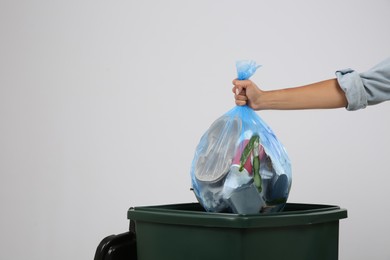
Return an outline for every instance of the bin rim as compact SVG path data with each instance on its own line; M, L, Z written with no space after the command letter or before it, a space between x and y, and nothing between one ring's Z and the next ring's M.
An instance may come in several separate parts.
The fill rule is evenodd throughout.
M256 214L250 214L246 215L229 213L215 213L202 211L199 203L182 203L180 204L172 204L136 207L131 207L128 211L127 218L139 222L145 222L165 224L209 227L232 228L256 228L277 227L303 225L309 225L335 221L342 219L347 218L347 210L334 205L316 204L286 203L285 210L281 212Z

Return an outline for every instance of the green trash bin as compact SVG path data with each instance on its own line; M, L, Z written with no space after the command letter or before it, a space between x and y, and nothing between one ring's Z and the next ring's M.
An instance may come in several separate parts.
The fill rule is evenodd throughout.
M338 260L339 230L339 220L347 217L347 211L337 206L312 204L305 204L287 203L283 211L278 213L243 215L224 213L213 213L205 212L200 204L194 203L139 207L128 209L128 218L135 221L138 260L221 260L326 260Z

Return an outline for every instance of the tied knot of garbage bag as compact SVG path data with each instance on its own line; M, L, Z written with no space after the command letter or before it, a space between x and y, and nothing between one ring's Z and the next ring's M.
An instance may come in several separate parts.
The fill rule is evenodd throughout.
M236 62L237 75L237 79L242 80L246 80L250 78L256 71L262 65L257 65L255 61L251 60L241 60Z

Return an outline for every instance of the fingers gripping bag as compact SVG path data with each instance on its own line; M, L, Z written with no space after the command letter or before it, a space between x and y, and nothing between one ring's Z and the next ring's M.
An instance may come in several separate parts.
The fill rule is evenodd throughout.
M254 110L247 106L236 106L213 122L201 138L195 152L190 171L192 188L199 203L209 212L230 212L238 214L249 214L275 212L282 210L288 198L292 182L291 163L286 151L271 129L259 116ZM240 61L236 63L238 79L242 80L249 79L255 72L258 67L254 61Z

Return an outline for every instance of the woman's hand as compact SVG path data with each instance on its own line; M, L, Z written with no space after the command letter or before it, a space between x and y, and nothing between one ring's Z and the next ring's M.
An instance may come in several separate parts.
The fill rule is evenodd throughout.
M250 80L242 80L234 79L232 83L233 83L234 87L233 87L232 91L235 95L235 103L240 106L247 105L253 109L255 110L259 110L261 106L260 100L263 93L264 92L260 89L259 89L257 85Z

